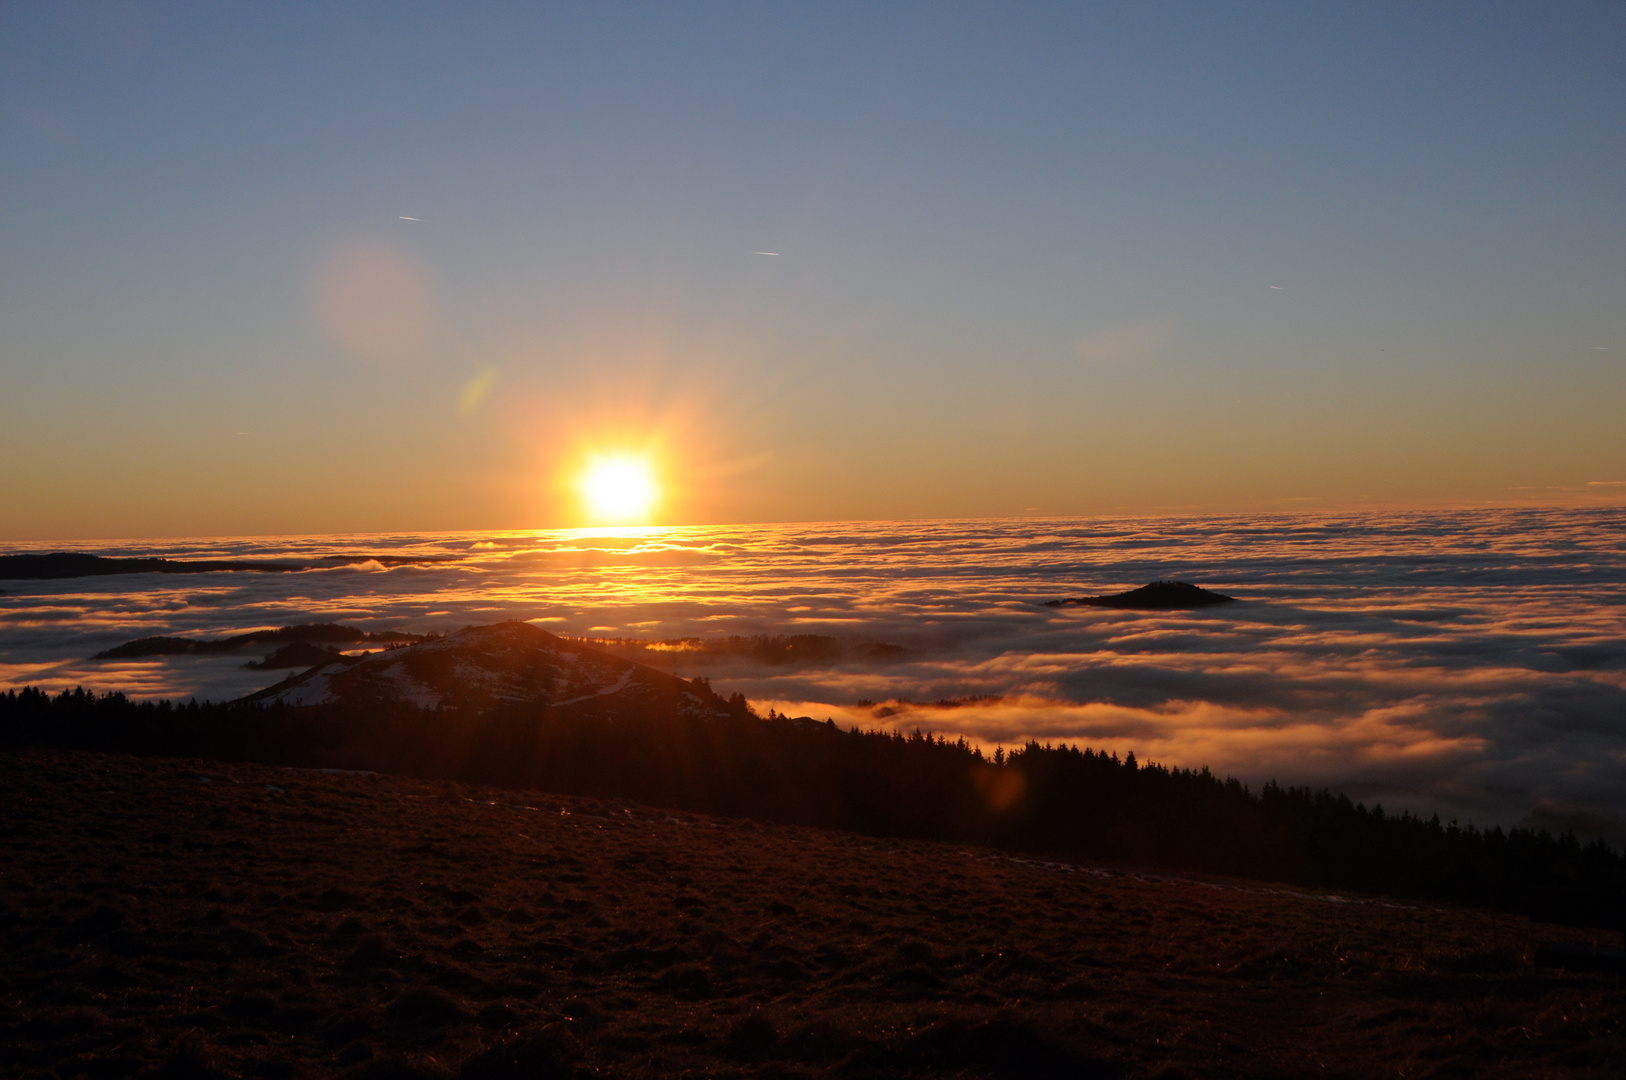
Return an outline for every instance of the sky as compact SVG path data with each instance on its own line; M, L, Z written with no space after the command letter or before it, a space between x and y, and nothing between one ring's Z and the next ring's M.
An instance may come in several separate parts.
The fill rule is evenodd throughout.
M0 540L556 527L580 523L573 479L596 454L647 455L664 490L655 518L667 524L1022 515L1217 513L1626 503L1626 4L387 4L247 5L0 3Z

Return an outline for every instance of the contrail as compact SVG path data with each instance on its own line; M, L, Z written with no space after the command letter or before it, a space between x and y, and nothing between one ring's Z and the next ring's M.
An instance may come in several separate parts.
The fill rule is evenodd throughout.
M399 216L399 220L412 221L417 222L422 220L415 217L403 216Z
M1273 285L1269 285L1268 288L1275 290L1286 291L1286 287L1279 286Z
M757 251L752 253L759 255L772 256L777 256L781 253L775 252Z

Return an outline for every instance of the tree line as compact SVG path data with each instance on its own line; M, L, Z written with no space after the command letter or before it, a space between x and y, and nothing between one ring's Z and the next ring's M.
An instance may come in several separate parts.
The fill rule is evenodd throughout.
M1481 828L1364 806L1332 791L1268 784L1256 791L1207 770L1169 768L1075 746L1036 743L988 756L965 743L925 734L837 728L833 723L753 714L741 696L724 701L701 679L688 685L711 709L703 716L656 699L635 712L597 698L566 707L514 706L482 710L427 709L391 702L357 705L134 702L119 693L13 691L0 694L0 747L76 749L359 769L640 802L672 809L849 830L884 836L970 843L1010 850L1488 906L1553 921L1619 928L1626 913L1626 857L1604 844L1544 830Z

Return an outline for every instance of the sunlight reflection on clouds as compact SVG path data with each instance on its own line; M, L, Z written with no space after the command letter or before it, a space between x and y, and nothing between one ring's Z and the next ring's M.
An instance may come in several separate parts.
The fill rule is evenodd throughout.
M1206 765L1247 779L1326 783L1387 804L1513 822L1537 806L1562 816L1566 806L1626 818L1626 522L1621 511L1523 511L1248 518L929 522L189 540L89 546L100 554L208 558L383 556L453 559L439 564L385 567L377 561L287 574L150 576L6 583L0 598L0 680L9 685L121 687L141 696L235 696L271 681L232 658L115 668L83 658L136 636L226 634L297 622L334 621L375 629L443 630L508 618L532 619L556 632L667 638L810 632L901 645L910 653L897 664L768 670L740 659L671 657L682 675L708 674L724 692L741 691L762 707L867 726L921 727L987 744L1076 740L1173 764ZM1244 598L1245 603L1197 612L1145 613L1040 606L1048 598L1119 590L1172 576ZM956 709L913 708L885 718L854 705L860 698L926 700L996 694L1004 700Z

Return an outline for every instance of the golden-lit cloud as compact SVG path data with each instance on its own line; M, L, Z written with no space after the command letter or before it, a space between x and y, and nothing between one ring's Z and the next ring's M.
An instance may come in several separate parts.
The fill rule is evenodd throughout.
M1223 518L852 523L768 526L607 525L571 529L370 537L367 550L447 559L413 566L384 559L286 575L213 575L205 582L161 575L115 587L113 579L73 579L6 597L14 643L0 685L122 687L145 696L238 695L265 684L235 656L153 659L120 671L85 656L139 636L231 633L309 621L440 629L509 618L532 620L560 633L667 641L813 633L859 646L829 661L766 664L750 651L653 647L642 658L743 694L758 708L866 728L934 731L984 748L1058 741L1261 781L1325 784L1385 805L1511 824L1542 800L1615 813L1626 811L1620 716L1626 680L1616 589L1619 510ZM629 409L630 427L616 428L611 409L566 432L565 477L574 484L595 454L647 453L660 485L685 480L682 418ZM1207 612L1137 612L1041 606L1048 597L1096 593L1185 573L1243 602ZM204 547L124 546L119 554L198 558L354 554L354 536L215 541ZM1472 572L1443 571L1436 560L1471 556ZM567 491L578 520L588 526L579 488ZM865 653L863 643L897 646L883 657Z

